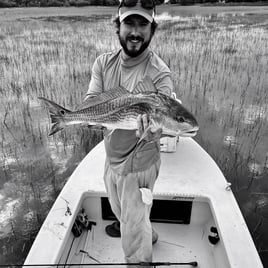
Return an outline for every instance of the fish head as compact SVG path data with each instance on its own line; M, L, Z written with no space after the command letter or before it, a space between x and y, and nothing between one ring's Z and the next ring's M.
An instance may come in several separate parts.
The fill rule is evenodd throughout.
M163 135L170 136L192 137L196 135L199 128L197 121L193 115L184 106L174 99L167 96L162 95L162 108L157 110L158 112L155 118L155 121L158 121L158 125L162 125Z

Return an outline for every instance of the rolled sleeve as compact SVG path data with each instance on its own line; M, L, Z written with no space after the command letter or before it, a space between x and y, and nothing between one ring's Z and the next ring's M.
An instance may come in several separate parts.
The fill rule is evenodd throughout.
M173 81L172 81L170 73L162 73L160 77L156 80L155 85L158 91L159 92L166 95L171 96L174 91L174 88Z

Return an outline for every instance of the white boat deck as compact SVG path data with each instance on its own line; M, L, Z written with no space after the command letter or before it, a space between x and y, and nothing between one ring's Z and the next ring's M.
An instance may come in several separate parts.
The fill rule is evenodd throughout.
M189 224L154 222L152 223L154 230L158 233L159 237L158 241L153 247L153 262L160 262L179 263L198 262L198 267L215 268L225 268L230 267L223 245L219 243L215 246L208 242L208 236L210 234L210 227L215 225L208 202L202 201L188 201L191 205L192 218ZM85 210L90 220L96 223L88 233L85 229L81 237L75 238L71 235L60 261L63 264L81 264L81 267L87 267L82 264L111 263L123 263L125 262L121 244L121 239L109 237L105 232L105 227L112 222L102 218L100 196L95 195L84 198L82 206ZM179 215L183 212L179 209L172 212ZM111 267L109 266L97 266L100 267ZM176 200L177 204L182 202ZM163 199L157 201L163 201Z
M221 240L220 244L224 249L228 260L226 268L259 268L263 267L245 222L233 195L223 175L211 157L191 138L180 138L176 153L161 153L162 163L158 179L154 189L154 198L169 197L173 200L182 199L206 202L209 207ZM103 143L99 143L84 159L69 179L46 219L24 264L43 263L58 263L68 242L75 217L82 205L85 198L92 194L106 196L103 178L103 170L105 155ZM169 230L179 228L180 235L176 235L177 231L171 232L169 239L182 247L165 243L167 236L162 237L162 225L154 223L160 235L159 241L154 247L154 261L161 260L165 253L174 250L177 254L173 259L185 261L193 261L192 257L198 259L199 267L219 267L217 266L209 266L206 262L213 261L213 256L201 257L203 227L199 226L188 226L188 231L182 230L186 226L180 225L171 225ZM107 247L108 252L114 248L121 248L120 239L114 239L102 235L98 236L99 232L104 232L103 226L108 221L104 221L95 227L94 235L96 242L99 236ZM106 247L99 249L96 243L96 249L90 254L97 259L107 255L104 254ZM194 214L197 219L202 216L203 211L197 209ZM191 241L191 246L185 247L191 239L191 234L196 234ZM67 213L67 205L72 214ZM185 238L180 234L185 233ZM197 242L196 237L201 237ZM169 261L165 257L164 261ZM43 250L44 246L47 250Z
M222 267L222 265L218 266L217 261L212 253L212 248L209 252L207 245L207 237L205 236L201 226L192 226L182 225L170 224L154 223L153 226L159 235L159 240L153 247L153 261L158 262L183 263L197 261L199 267L211 268ZM107 222L98 223L93 232L90 232L88 237L86 232L82 235L80 242L74 246L71 258L67 263L81 263L81 267L85 264L96 264L98 260L101 263L125 263L123 252L121 246L121 242L120 238L114 238L110 237L105 234L105 226L112 222L106 221ZM81 248L89 254L89 256L80 252ZM98 267L111 267L109 266L95 266ZM81 262L81 254L83 256ZM186 265L183 267L191 267ZM169 266L161 266L165 268ZM92 256L96 261L91 258ZM166 228L168 228L168 233Z

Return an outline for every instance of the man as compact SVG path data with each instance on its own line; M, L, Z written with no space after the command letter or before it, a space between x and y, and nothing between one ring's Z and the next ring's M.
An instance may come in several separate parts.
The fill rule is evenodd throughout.
M112 210L120 222L120 230L118 222L106 227L107 235L122 237L122 245L126 261L130 263L137 262L152 262L152 243L156 242L158 235L152 228L149 218L152 203L146 199L152 198L152 191L159 172L160 162L160 150L159 139L162 131L158 129L150 129L150 123L147 115L143 115L137 118L139 127L138 131L126 130L116 130L112 132L105 131L104 138L106 153L106 159L104 175L105 184ZM118 17L115 21L117 26L117 32L122 49L116 52L106 53L96 59L92 69L92 74L87 95L91 97L111 88L122 86L128 90L133 91L138 82L142 81L145 76L150 77L158 91L165 94L171 95L173 88L169 67L153 52L148 47L154 34L157 24L154 19L155 13L155 6L154 1L146 0L141 1L126 0L121 2L118 11ZM145 139L139 140L145 131L149 131L150 135Z

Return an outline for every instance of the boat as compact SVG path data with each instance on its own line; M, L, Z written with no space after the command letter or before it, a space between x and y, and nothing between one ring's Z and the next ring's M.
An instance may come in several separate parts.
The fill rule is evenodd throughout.
M251 236L231 189L231 185L226 180L220 169L208 153L194 140L194 139L180 137L175 149L174 144L165 152L161 152L161 168L153 193L153 205L151 213L152 224L159 236L157 243L153 245L153 262L149 264L153 267L193 267L216 268L259 268L263 267ZM32 266L49 267L53 266L62 267L125 267L125 263L120 238L110 237L105 232L105 227L112 223L115 219L108 202L103 179L103 172L105 157L105 151L103 142L101 142L83 159L70 177L56 200L44 222L36 238L24 263L25 267ZM140 267L149 263L139 263ZM166 146L162 144L162 149Z

